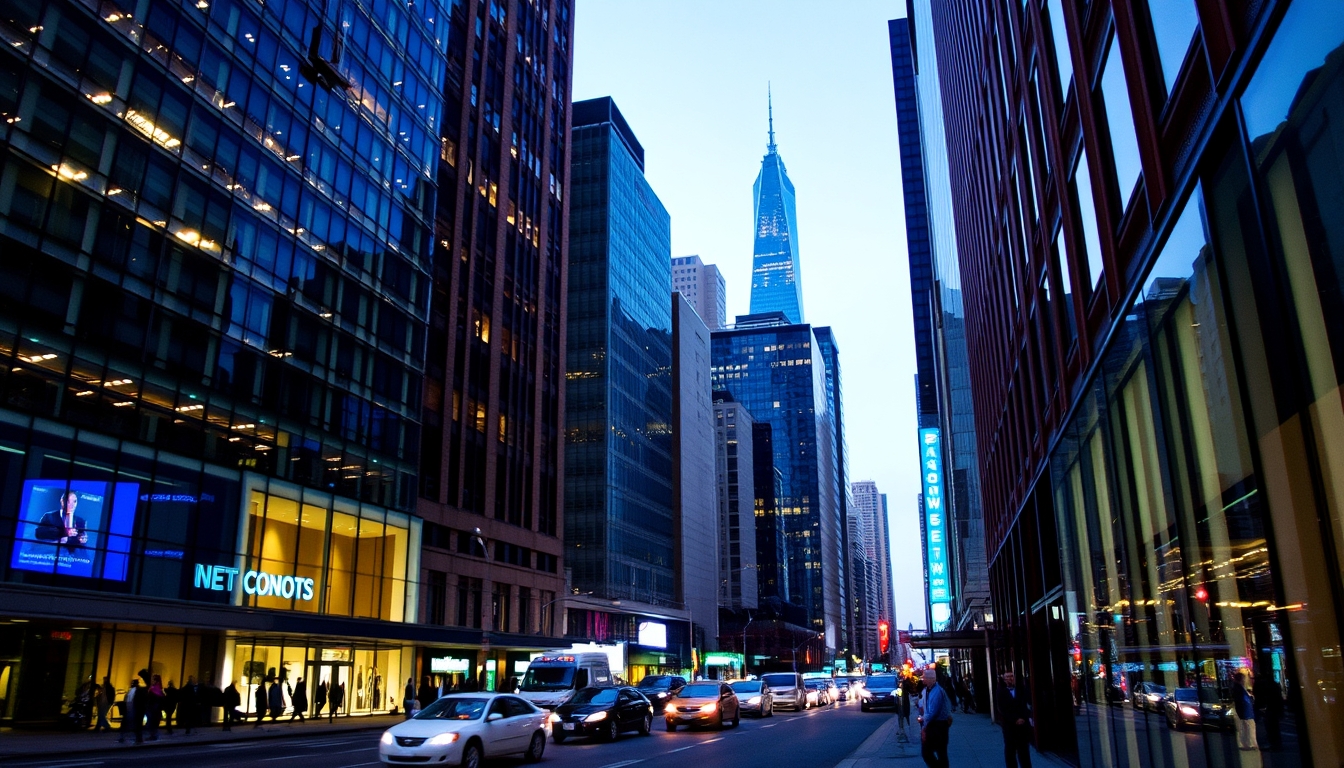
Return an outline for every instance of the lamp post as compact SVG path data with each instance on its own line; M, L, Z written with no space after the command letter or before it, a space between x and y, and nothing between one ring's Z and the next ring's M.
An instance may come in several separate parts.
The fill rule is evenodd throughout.
M747 629L754 620L749 611L747 611L748 620L744 626L743 631L743 646L742 650L743 656L743 677L746 678L748 671L748 663L747 634Z

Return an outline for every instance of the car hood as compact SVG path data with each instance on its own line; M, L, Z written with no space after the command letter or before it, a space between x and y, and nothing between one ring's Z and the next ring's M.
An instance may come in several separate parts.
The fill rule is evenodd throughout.
M600 711L609 711L612 705L577 704L566 704L556 708L556 713L563 715L585 715L594 713Z
M673 699L671 703L678 705L702 705L706 703L719 701L718 696L706 697L684 697L678 696Z
M411 719L398 724L387 730L395 737L428 738L443 733L458 732L480 724L481 720L423 720Z

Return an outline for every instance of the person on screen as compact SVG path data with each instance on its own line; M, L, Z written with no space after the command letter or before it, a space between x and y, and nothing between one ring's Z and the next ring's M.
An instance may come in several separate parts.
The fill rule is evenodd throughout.
M38 540L46 541L63 546L72 553L80 549L87 543L86 523L84 519L75 515L75 511L78 504L78 496L76 492L67 490L61 496L60 509L45 513L37 524L35 536Z

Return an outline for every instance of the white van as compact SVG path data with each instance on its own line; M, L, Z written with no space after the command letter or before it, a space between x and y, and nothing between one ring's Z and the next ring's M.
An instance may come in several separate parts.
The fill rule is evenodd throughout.
M590 686L608 686L614 683L607 654L599 652L541 655L531 662L519 686L520 696L538 706L550 709L561 705L578 689Z

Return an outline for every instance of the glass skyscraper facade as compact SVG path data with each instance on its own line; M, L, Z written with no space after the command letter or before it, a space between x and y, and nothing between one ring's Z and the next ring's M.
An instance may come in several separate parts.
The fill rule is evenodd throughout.
M794 188L774 140L772 105L771 107L768 149L753 187L755 232L750 310L752 314L782 312L791 323L804 323L802 289L797 234L797 217Z
M428 278L449 4L303 3L26 0L0 3L0 132L4 132L0 186L0 508L0 719L51 719L81 681L109 676L119 695L142 667L179 682L189 675L250 686L261 682L257 669L347 685L353 712L371 712L412 662L405 642L417 617L421 524L414 511L428 304Z
M836 420L822 347L810 326L787 323L782 312L765 315L739 316L735 329L715 332L712 338L713 389L727 391L750 411L758 424L769 424L775 465L780 476L775 505L786 542L788 599L803 608L808 622L817 632L824 632L828 648L838 650L845 627L842 601L844 522L841 517ZM758 560L763 569L771 568L770 548L758 546ZM767 585L778 582L783 574L763 572L760 580Z
M671 263L670 218L643 175L643 149L610 97L574 103L573 113L566 412L565 551L574 590L655 605L669 605L678 599L675 565L672 449L673 445ZM571 627L572 635L593 637L592 627Z

